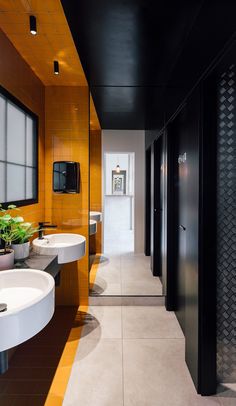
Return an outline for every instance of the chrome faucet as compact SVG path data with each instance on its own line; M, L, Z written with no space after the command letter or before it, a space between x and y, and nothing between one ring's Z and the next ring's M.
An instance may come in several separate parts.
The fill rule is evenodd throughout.
M44 230L48 228L57 228L57 225L49 224L49 222L39 222L38 225L39 225L38 234L38 239L44 239Z

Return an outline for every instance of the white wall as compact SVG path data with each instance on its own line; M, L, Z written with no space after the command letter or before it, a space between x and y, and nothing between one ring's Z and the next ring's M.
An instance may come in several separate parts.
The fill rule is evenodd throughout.
M141 130L103 130L102 133L103 168L104 168L104 154L113 152L118 153L135 153L135 179L134 194L135 198L134 211L134 245L136 253L144 253L144 233L145 197L144 181L145 173L145 133ZM104 176L103 178L103 186L104 184Z

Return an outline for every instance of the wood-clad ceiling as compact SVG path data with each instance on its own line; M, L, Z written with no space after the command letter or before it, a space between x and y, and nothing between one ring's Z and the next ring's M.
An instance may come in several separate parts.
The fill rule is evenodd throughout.
M0 27L10 40L16 49L30 66L35 73L46 86L50 85L69 86L87 86L87 81L83 69L68 26L60 0L0 0ZM29 30L29 15L33 14L37 19L37 35L32 35ZM58 59L60 66L60 75L54 75L53 70L53 61Z
M14 46L45 86L88 86L87 82L80 60L79 56L72 37L60 0L0 0L0 27L10 40ZM96 130L100 129L100 125L92 98L90 96L90 126L92 130ZM37 20L37 35L31 35L29 27L29 15L34 15ZM53 62L55 60L59 61L60 75L55 75L53 71Z

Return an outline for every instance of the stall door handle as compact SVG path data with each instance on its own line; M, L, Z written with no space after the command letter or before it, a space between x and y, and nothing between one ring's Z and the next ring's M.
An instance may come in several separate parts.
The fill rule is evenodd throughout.
M185 229L187 228L182 225L180 225L179 228L183 231L187 230Z

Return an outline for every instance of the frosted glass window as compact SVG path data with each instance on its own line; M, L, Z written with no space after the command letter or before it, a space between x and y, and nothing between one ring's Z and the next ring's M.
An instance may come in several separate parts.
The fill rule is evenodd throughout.
M5 160L5 141L6 137L5 130L5 116L6 102L4 98L0 96L0 160Z
M24 113L16 107L9 103L7 105L7 161L21 164L25 164L25 136L26 118Z
M7 202L10 202L20 200L24 200L25 198L25 167L11 164L7 164Z
M32 119L29 117L27 117L26 120L26 165L30 166L34 166L35 164L34 159L35 161L34 146L35 148L34 137L34 133L33 128L34 124Z
M26 171L26 199L31 199L33 198L35 194L36 180L36 170L32 168L28 168L27 166Z
M5 164L1 162L0 163L0 202L5 202L5 180L4 182L5 178Z
M35 203L37 202L37 195L38 191L37 178L37 117L32 113L5 90L1 88L0 91L0 204L6 204L13 203L19 206Z

